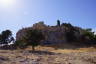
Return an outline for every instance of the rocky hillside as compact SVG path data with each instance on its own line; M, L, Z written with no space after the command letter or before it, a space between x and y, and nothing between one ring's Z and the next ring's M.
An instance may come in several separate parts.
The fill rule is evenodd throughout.
M67 37L66 37L67 35L66 34L67 32L72 32L72 34L74 34L77 38L79 38L80 33L81 34L81 32L80 31L82 31L82 29L78 27L73 27L73 26L71 26L71 24L69 24L69 25L68 24L62 24L61 26L56 25L56 26L48 26L44 24L44 22L39 22L39 23L33 24L33 26L31 27L24 28L18 31L16 35L16 40L19 40L22 39L22 38L25 34L27 29L38 29L41 30L45 37L45 40L43 41L44 43L48 43L48 44L58 44L58 43L60 44L60 43L66 43L67 42ZM73 32L69 30L74 30L75 32ZM74 37L71 36L69 36L75 39ZM68 25L68 26L67 26Z

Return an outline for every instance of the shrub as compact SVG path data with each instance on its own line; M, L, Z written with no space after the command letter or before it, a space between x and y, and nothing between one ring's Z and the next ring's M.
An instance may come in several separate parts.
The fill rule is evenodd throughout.
M91 29L87 29L85 30L84 30L83 34L83 38L87 40L87 41L94 40L94 31L93 33Z
M21 45L24 46L25 45L26 46L31 45L32 47L33 52L34 51L36 46L38 46L40 43L42 39L43 41L44 37L44 36L40 30L34 29L30 29L26 30L25 36L23 36L21 41L16 44L19 44L20 47Z
M27 47L27 46L28 45L21 40L17 40L19 41L15 41L14 46L17 48L23 49Z

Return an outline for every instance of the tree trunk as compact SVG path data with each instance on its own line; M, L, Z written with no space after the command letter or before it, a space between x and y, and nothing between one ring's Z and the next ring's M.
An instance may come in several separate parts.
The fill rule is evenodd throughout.
M35 47L33 45L32 47L32 51L35 51Z

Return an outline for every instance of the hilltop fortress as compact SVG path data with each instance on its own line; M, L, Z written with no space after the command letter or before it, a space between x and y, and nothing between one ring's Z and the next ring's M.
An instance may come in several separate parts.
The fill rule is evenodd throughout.
M28 29L37 29L41 30L45 37L45 41L44 39L43 43L51 44L55 44L66 43L67 41L66 33L68 32L73 29L74 31L75 29L75 33L73 34L77 35L79 35L75 37L79 38L77 37L80 35L80 31L81 29L77 27L72 27L70 24L64 23L63 22L61 26L59 21L57 21L57 25L55 26L48 26L43 23L45 22L39 22L35 24L34 23L32 27L23 28L17 32L16 36L16 40L20 40L23 38L21 37L25 35L25 31ZM77 31L76 32L76 30L77 30ZM73 31L71 31L71 32L72 32ZM78 33L78 31L79 31L79 32Z

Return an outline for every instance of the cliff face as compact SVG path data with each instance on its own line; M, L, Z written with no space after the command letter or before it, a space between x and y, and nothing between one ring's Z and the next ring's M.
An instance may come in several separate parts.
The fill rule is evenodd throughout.
M40 23L33 24L33 26L32 27L24 28L18 31L16 35L16 40L18 40L22 39L22 37L26 34L26 30L29 29L40 29L45 36L45 37L44 43L48 44L46 43L55 44L66 43L67 42L66 35L66 30L67 32L68 28L64 26L48 26L43 23L44 22L38 22ZM77 32L77 34L78 34L78 33Z
M54 43L52 44L58 43L62 43L66 42L66 39L65 32L64 28L56 27L47 27L47 29L43 31L42 31L46 37L45 42L46 43Z

